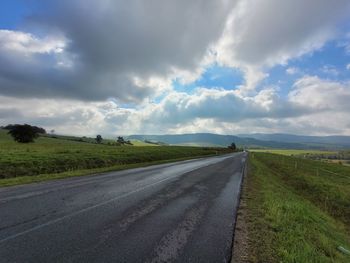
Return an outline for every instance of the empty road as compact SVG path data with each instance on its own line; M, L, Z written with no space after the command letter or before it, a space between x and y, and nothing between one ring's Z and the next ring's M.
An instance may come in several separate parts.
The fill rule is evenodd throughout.
M246 153L236 153L230 155L206 158L153 166L103 174L0 189L0 262L174 262L226 262L230 259L234 220L239 197L239 191L246 158Z

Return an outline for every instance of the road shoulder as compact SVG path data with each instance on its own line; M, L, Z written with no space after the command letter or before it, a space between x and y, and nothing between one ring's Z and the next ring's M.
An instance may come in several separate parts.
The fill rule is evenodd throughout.
M248 217L247 210L247 187L248 173L247 169L249 169L248 164L246 167L246 171L243 178L241 192L241 197L239 205L237 212L236 222L235 226L233 244L232 254L232 258L231 262L240 263L244 263L249 262L249 249L248 228L247 221Z

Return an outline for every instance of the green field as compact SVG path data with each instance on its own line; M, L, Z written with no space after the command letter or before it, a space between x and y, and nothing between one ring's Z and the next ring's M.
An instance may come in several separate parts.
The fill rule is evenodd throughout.
M338 152L332 151L313 150L301 150L295 149L297 150L291 149L249 149L250 152L259 152L272 153L286 155L297 155L316 154L335 154Z
M343 253L338 250L339 245L350 250L350 167L281 155L254 152L250 153L249 168L242 197L245 204L244 215L248 230L249 257L251 262L350 262L350 256Z
M134 146L158 146L160 145L148 143L140 140L131 140L131 142L133 145Z
M57 178L80 175L109 170L115 170L138 166L144 166L150 164L163 162L171 160L179 160L230 152L228 149L222 148L186 147L164 146L149 146L145 147L141 146L137 147L131 146L119 146L104 144L100 144L77 141L75 136L71 140L67 138L63 139L46 137L39 137L35 143L23 144L14 142L5 130L0 130L0 185L10 185L45 180L52 178Z

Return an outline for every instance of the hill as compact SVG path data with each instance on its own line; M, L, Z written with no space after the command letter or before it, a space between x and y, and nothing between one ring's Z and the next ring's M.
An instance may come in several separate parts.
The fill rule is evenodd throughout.
M263 141L271 141L282 142L293 143L304 144L310 146L322 147L327 148L350 148L350 136L312 136L298 135L278 133L273 134L257 133L252 134L242 134L236 135L242 138L252 138Z
M305 148L305 145L296 143L269 141L258 140L253 138L246 138L230 135L223 135L207 133L197 133L193 134L185 134L163 135L134 135L128 136L128 139L134 140L162 142L167 144L174 145L182 145L205 146L218 146L225 147L229 145L233 142L240 147L247 147L270 148L300 149Z
M7 133L8 131L0 129L0 186L58 178L95 173L110 170L117 170L148 165L158 163L168 162L171 160L188 159L205 156L228 153L232 151L226 148L183 147L171 146L139 146L108 144L102 144L93 143L92 138L83 138L79 141L79 137L55 136L55 138L47 136L41 136L32 143L16 143Z
M324 137L318 136L303 136L283 134L244 134L236 136L232 135L223 135L207 133L197 133L193 134L155 135L132 135L127 137L128 139L133 140L148 141L161 142L172 145L212 146L218 146L225 147L229 145L233 142L235 142L237 146L251 148L267 148L290 149L339 149L350 148L350 136L328 136Z

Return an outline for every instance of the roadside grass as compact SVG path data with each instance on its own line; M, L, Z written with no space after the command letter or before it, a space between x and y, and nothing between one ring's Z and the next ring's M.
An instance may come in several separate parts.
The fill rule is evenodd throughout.
M192 156L194 157L176 158L178 159L161 160L149 162L129 164L117 165L106 167L90 169L86 169L76 170L58 173L48 174L42 174L34 176L22 176L4 179L0 179L0 187L4 187L11 186L41 182L51 180L61 179L65 178L83 176L96 174L102 174L107 172L118 171L135 168L145 167L153 165L162 164L187 160L196 159L204 156Z
M246 189L242 197L246 203L246 221L248 228L249 257L251 262L350 262L350 256L338 251L337 247L341 246L350 249L350 168L332 164L267 153L250 153L248 177L246 179Z
M66 173L59 176L66 177L78 171L86 171L93 172L91 169L104 168L109 167L115 169L119 167L137 164L144 166L148 163L178 159L190 159L196 157L228 153L229 149L223 148L185 147L167 146L149 146L145 147L121 146L98 144L44 137L39 137L35 143L23 144L14 142L4 130L0 130L0 182L5 179L27 176L32 176L45 175L41 178L51 177L49 174L55 174ZM21 182L29 179L17 179Z
M337 154L337 152L336 151L332 151L314 150L310 150L292 149L249 149L250 152L258 152L273 153L278 154L291 156L292 155L297 155L316 154Z

